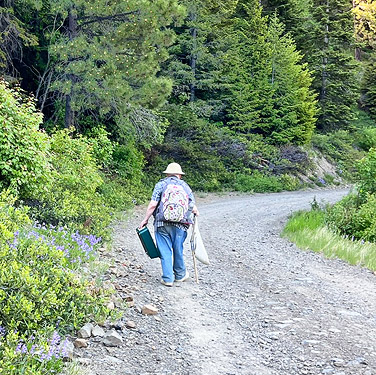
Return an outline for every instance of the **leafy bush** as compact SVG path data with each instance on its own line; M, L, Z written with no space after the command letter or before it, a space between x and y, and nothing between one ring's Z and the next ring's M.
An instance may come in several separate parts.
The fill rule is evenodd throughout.
M245 192L278 192L284 190L283 184L279 178L274 176L268 176L257 171L253 171L248 174L236 174L233 183L235 190Z
M144 163L143 156L141 152L136 148L134 144L130 144L124 145L115 143L113 147L112 159L111 164L112 171L116 174L121 178L125 180L141 181L142 177L142 170Z
M358 131L357 138L357 144L361 149L365 151L369 151L372 148L376 148L376 128L374 127L368 127L361 129Z
M2 81L0 81L0 120L1 124L0 139L0 189L9 188L14 192L19 194L22 198L29 198L35 196L35 192L41 190L39 189L47 183L49 174L48 153L49 144L47 135L38 130L42 120L42 114L36 111L35 104L32 98L25 98L19 89L11 89Z
M40 201L33 208L32 212L35 218L42 222L64 225L69 225L87 233L91 231L98 235L105 236L107 227L111 220L111 208L107 205L98 191L103 182L101 174L93 156L92 147L81 137L75 138L71 137L68 130L63 130L55 133L51 138L51 156L50 160L52 167L51 176L51 182L40 195Z
M91 318L103 318L109 312L105 306L105 294L99 289L93 290L91 284L82 280L74 270L78 265L94 256L95 250L101 240L94 236L84 236L76 232L71 233L62 228L48 228L39 224L32 226L25 208L13 208L14 200L3 193L0 198L0 366L0 374L21 374L40 375L61 370L64 347L59 344L60 339L56 333L51 337L52 331L58 326L61 331L76 329L85 321Z
M374 148L369 151L367 155L357 163L358 175L359 194L362 200L367 199L368 194L376 194L376 148Z
M66 355L67 340L62 339L56 331L49 337L45 337L45 335L34 335L27 337L20 338L20 333L13 331L7 333L4 329L2 335L0 332L0 352L2 355L0 359L0 374L15 375L23 374L28 375L40 375L60 373L63 369L64 365L63 359Z
M355 238L373 242L376 241L376 222L375 218L376 206L376 149L371 149L363 159L357 163L358 169L358 190L357 194L352 194L346 197L328 209L327 216L328 225L339 233Z
M326 218L326 222L329 227L340 234L344 234L349 236L353 236L354 230L354 218L359 205L358 198L356 194L350 194L332 206L327 209Z
M114 148L114 145L109 138L109 133L102 127L98 126L85 133L87 142L91 145L92 153L97 165L101 166L102 168L106 168L110 167L112 160Z

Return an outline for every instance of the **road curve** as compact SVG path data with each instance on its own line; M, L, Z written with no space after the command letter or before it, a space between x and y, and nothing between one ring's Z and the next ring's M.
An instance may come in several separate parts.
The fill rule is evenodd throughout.
M136 329L121 329L124 343L120 348L106 348L99 342L93 342L90 348L80 352L91 374L106 375L144 374L229 375L300 375L305 374L376 375L376 294L374 273L360 267L351 266L337 259L325 259L322 255L300 250L279 235L290 212L309 208L314 196L317 201L334 202L345 194L346 190L319 190L245 196L230 195L199 199L200 228L211 262L210 266L199 265L200 284L196 284L192 278L187 282L167 288L159 284L160 268L158 261L147 259L133 231L143 216L143 209L137 210L128 221L117 226L112 255L116 269L126 266L113 282L127 295L132 294L136 305L126 311L123 321L132 320L136 325ZM140 310L145 303L154 304L159 310L157 318L141 315ZM187 245L187 267L193 275L192 260Z

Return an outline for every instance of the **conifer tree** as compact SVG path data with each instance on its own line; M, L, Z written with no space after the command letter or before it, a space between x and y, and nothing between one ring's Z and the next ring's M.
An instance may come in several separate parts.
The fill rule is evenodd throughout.
M315 96L309 88L312 81L306 65L301 63L302 56L296 49L294 42L290 35L284 35L283 25L279 22L276 16L271 17L269 26L256 0L251 8L247 5L242 4L242 8L238 10L235 28L238 42L228 64L228 72L230 80L229 88L230 94L229 125L238 132L247 133L260 133L275 143L290 143L303 144L310 140L314 128L316 111Z
M239 1L235 16L233 20L233 31L232 38L234 39L233 48L227 52L224 76L228 76L228 104L229 102L228 115L229 125L238 132L246 133L253 132L261 132L266 133L269 126L269 121L272 116L272 106L273 108L271 88L269 81L271 74L271 66L268 62L270 54L270 47L267 42L267 22L265 17L262 17L262 9L259 5L257 0L251 2L247 1Z
M49 51L52 66L50 78L52 84L47 86L49 94L62 101L65 109L65 127L77 126L76 116L93 114L111 121L116 121L120 127L129 127L130 123L141 126L143 121L154 121L155 117L151 111L163 104L171 89L171 80L165 77L157 77L161 62L168 57L166 48L173 42L174 32L167 26L179 20L184 13L184 8L179 5L176 0L129 0L125 1L117 0L110 2L103 0L88 1L76 0L59 1L55 0L45 0L51 17L55 19L56 30L49 31L50 42Z
M368 62L366 66L362 84L362 104L365 109L369 112L373 119L376 119L376 56L372 56Z
M376 2L373 0L353 0L353 13L355 17L355 29L357 37L363 42L366 42L369 47L376 48Z
M306 28L311 21L311 17L310 13L311 9L311 0L262 0L263 8L263 13L270 16L276 13L279 19L285 26L285 30L291 34L296 43L297 49L301 51L302 50L301 45L303 45L306 37Z
M15 77L18 75L16 66L16 61L22 59L22 51L25 46L34 46L37 44L37 40L36 36L28 32L27 26L20 17L20 9L25 14L38 7L39 2L36 0L20 0L16 2L15 0L9 0L7 1L3 1L0 5L0 72Z
M357 66L354 56L354 22L350 3L346 0L312 0L311 20L305 34L304 43L301 47L310 68L314 73L313 87L318 94L319 104L319 114L317 128L327 131L342 128L346 128L354 117L353 112L358 95L359 82L357 78Z
M191 103L200 116L209 117L222 109L221 92L221 79L220 75L224 52L228 43L226 24L238 0L226 0L218 2L211 0L184 0L183 4L187 7L187 16L182 26L174 29L178 35L176 42L170 49L170 58L165 67L165 73L174 78L173 100L178 103Z

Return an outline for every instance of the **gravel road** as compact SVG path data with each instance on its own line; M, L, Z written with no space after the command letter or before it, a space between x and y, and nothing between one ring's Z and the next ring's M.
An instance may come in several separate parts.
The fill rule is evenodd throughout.
M134 299L134 306L127 309L122 321L115 324L124 341L120 347L107 347L94 338L86 349L77 349L77 354L91 375L170 375L300 375L305 374L376 375L376 302L375 275L368 270L348 265L337 259L325 259L322 255L300 250L279 235L290 212L308 208L315 195L318 201L333 202L345 194L346 190L320 190L246 196L233 195L199 198L200 230L211 260L210 267L198 263L200 283L196 284L193 279L167 288L160 284L160 266L158 260L150 260L144 253L134 230L144 215L144 208L138 208L127 221L117 225L112 254L106 254L113 263L108 277L123 298ZM146 304L152 304L160 310L156 316L141 315L141 307ZM187 242L186 260L189 271L193 275L192 259ZM134 322L135 328L128 329L122 325L130 321Z

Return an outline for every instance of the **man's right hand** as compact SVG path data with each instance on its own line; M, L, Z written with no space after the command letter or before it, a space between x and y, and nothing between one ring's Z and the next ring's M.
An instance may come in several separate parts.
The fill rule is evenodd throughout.
M144 219L141 223L140 222L139 229L141 229L145 226L147 225L148 221L148 219Z

